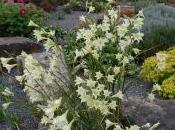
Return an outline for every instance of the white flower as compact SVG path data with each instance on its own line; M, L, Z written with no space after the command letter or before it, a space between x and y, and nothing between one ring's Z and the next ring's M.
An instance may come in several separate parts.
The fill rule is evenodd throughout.
M58 129L64 129L62 128L68 125L67 117L68 109L65 113L60 116L57 116L57 117L53 119L53 125Z
M92 88L95 87L96 83L97 82L91 79L90 79L86 81L88 87Z
M92 93L92 95L93 95L96 100L99 95L101 91L98 89L91 89Z
M114 3L114 0L107 0L109 4Z
M12 102L10 102L2 104L3 109L7 110L6 109L8 108L11 103L12 105Z
M136 48L133 48L134 53L137 54L141 51L140 50Z
M85 22L86 22L86 16L80 16L80 21Z
M107 81L111 83L113 83L115 75L108 75L107 77Z
M94 58L98 60L99 56L98 52L95 50L93 50L92 54Z
M87 13L91 13L95 11L95 7L91 6L89 6L89 12Z
M45 125L48 125L46 124L51 123L51 121L47 116L43 116L41 120L41 123Z
M124 96L122 92L122 91L119 90L118 93L112 96L114 98L118 98L122 100Z
M75 56L76 54L74 61L78 60L77 59L77 58L85 56L84 55L84 53L83 52L78 50L77 48L75 51Z
M153 84L153 91L152 89L153 93L155 91L160 91L161 90L161 86L159 84L155 84L154 86Z
M140 130L140 127L136 125L131 126L130 128L126 128L126 130Z
M160 53L156 53L156 57L158 61L158 65L157 63L158 69L160 69L162 71L166 68L166 64L167 54L166 54L162 52L158 52Z
M118 15L118 11L116 10L111 9L113 10L108 10L108 13L111 18L117 19Z
M116 101L112 101L109 105L110 108L114 110L116 110L116 106L117 107Z
M121 60L123 55L119 53L117 55L116 53L116 58L119 62Z
M109 97L110 96L112 92L111 92L107 90L103 90L104 95L105 97Z
M114 70L113 70L115 74L116 75L120 73L120 67L114 67Z
M106 87L102 84L98 84L97 89L98 89L102 92L105 88Z
M79 85L85 82L84 81L82 78L81 78L77 76L75 81L75 85Z
M103 76L104 75L100 72L96 72L96 75L95 76L97 80L101 79Z
M78 87L77 91L75 91L79 94L77 95L83 96L81 95L86 95L86 91L87 93L88 91L82 87Z
M13 92L11 92L9 88L5 88L5 90L1 93L5 96L14 96Z
M129 61L128 57L125 56L122 61L122 62L124 66L129 63Z
M117 124L118 123L114 123L107 119L105 121L106 126L106 130L110 127Z
M115 128L112 130L125 130L123 129L122 129L120 125L115 125Z
M155 100L155 95L152 93L151 92L148 96L149 101L152 102L153 102L154 98Z

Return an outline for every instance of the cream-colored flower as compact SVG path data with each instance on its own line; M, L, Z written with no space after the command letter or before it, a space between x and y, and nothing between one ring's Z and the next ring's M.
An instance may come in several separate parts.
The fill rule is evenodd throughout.
M117 105L116 102L117 101L111 101L111 103L109 105L110 109L116 110Z
M80 21L82 22L86 22L86 16L80 16Z
M87 79L89 80L86 80L87 86L91 88L94 88L97 82L91 79Z
M111 83L113 83L115 75L108 75L107 77L107 81Z
M116 98L118 98L122 100L124 96L122 92L123 91L117 91L119 92L111 97Z
M95 7L91 6L89 6L89 12L87 13L91 13L95 11Z
M152 102L154 101L155 97L156 96L152 93L151 92L148 96L149 101Z
M116 59L119 61L122 59L123 55L119 53L117 54L116 55Z
M161 90L161 86L158 84L154 84L153 87L153 91L152 89L153 93L155 91L160 91Z
M110 96L112 92L108 91L109 90L104 90L103 92L105 97L109 97Z
M113 72L114 70L115 75L119 74L120 72L120 67L114 67Z
M101 79L103 76L104 75L100 72L96 72L96 75L95 76L97 80Z
M83 83L85 83L85 81L81 78L77 76L75 81L75 85L79 85Z

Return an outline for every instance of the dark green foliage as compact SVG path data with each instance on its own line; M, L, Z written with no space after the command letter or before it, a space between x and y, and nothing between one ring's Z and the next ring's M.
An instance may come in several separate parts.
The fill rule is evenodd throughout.
M46 15L44 11L31 4L27 5L26 5L25 9L26 7L27 12L26 16L21 16L19 12L20 8L21 8L19 4L8 4L0 3L0 36L29 36L31 34L32 30L32 28L28 27L28 22L29 24L30 19L34 21L39 24L43 21L43 19Z
M152 31L147 33L145 33L143 40L144 41L137 46L137 47L142 50L142 52L137 58L138 61L140 62L144 61L144 59L150 56L152 56L156 53L162 50L166 50L166 49L175 45L175 29L174 27L170 28L171 27L164 27L159 26L155 27L152 27Z
M160 46L162 45L163 48L167 48L175 44L175 28L167 27L153 27L154 29L149 33L145 33L144 39L142 47L142 49L147 49L161 45Z

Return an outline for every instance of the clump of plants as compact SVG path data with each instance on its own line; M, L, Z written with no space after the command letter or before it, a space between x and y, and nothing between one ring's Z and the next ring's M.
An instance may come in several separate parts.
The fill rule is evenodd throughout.
M162 51L157 53L156 56L153 56L146 59L142 67L141 74L145 80L155 83L156 83L160 84L160 88L158 92L164 97L169 98L175 98L175 81L174 83L175 77L175 57L174 59L175 52L175 48L174 48L167 51Z
M31 34L32 30L32 28L27 26L30 20L31 19L37 23L41 25L42 23L43 25L43 19L48 15L43 10L31 4L26 4L25 6L20 4L10 4L0 3L0 36L28 36Z
M143 23L143 15L141 11L136 17L130 18L124 18L122 23L119 24L118 19L118 11L113 9L108 10L108 14L104 16L104 19L101 24L94 23L89 25L88 28L81 29L77 32L76 41L82 45L75 49L73 58L74 62L71 68L67 66L64 59L65 55L62 45L58 43L55 37L55 31L51 30L47 31L31 21L29 25L37 28L34 32L37 41L42 41L49 59L49 64L43 65L37 60L30 55L23 52L21 57L24 57L24 75L16 77L19 82L24 85L24 90L33 104L40 112L41 123L46 126L50 130L68 130L72 129L95 130L106 130L110 129L117 130L122 130L126 129L129 130L145 128L152 130L156 128L158 124L152 126L149 124L140 127L136 125L124 126L121 120L123 116L122 109L122 101L124 97L124 84L127 68L134 60L134 56L139 52L137 48L133 48L133 45L139 43L142 39L143 35L140 31ZM113 45L117 53L113 53L114 57L109 57L109 59L115 58L115 63L104 62L103 57L103 51L108 45ZM18 64L9 65L8 62L11 58L3 58L2 65L7 68L8 72ZM82 17L81 20L86 21L86 17Z

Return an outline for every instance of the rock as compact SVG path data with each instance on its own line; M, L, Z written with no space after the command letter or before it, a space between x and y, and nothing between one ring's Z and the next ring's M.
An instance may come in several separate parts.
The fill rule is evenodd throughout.
M22 50L27 52L29 53L34 52L40 49L40 46L33 41L27 38L23 37L0 37L0 55L3 56L7 56L16 55L20 54Z
M77 30L78 29L82 27L82 23L79 20L80 16L87 16L91 18L93 18L98 21L99 20L103 19L104 14L102 13L98 13L88 14L87 12L79 11L72 11L72 13L71 14L67 14L64 19L60 20L51 18L52 19L48 19L45 21L48 26L54 26L52 27L60 26L65 29Z
M128 115L134 119L136 124L141 125L143 125L147 123L156 124L154 123L160 122L160 125L158 130L174 130L175 126L175 111L174 113L175 107L175 100L162 100L156 99L155 102L148 102L143 99L136 97L130 97L128 100L124 101L124 114L125 116Z
M135 7L133 6L125 5L121 5L119 6L120 14L121 16L125 16L125 15L129 17L131 17L135 15Z

